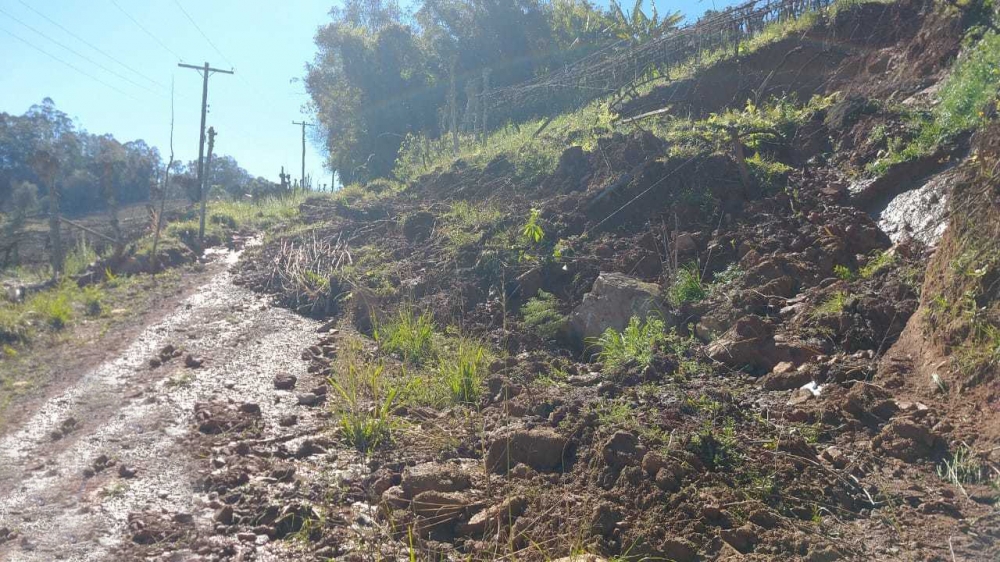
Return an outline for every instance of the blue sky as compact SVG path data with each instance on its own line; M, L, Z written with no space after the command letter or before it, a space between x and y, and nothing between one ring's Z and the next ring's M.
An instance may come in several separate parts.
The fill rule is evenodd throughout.
M47 96L91 133L111 133L121 141L141 138L158 147L166 158L169 143L170 89L173 82L176 94L174 146L177 157L186 161L196 159L200 113L201 78L196 71L177 68L178 59L197 66L207 61L217 68L236 68L235 76L216 74L209 81L210 124L217 128L216 153L233 155L249 172L275 180L282 165L298 178L301 154L300 129L290 122L303 120L301 109L307 98L299 81L314 53L313 37L317 27L327 22L332 0L295 0L283 3L251 0L0 0L0 110L18 115ZM660 12L680 10L690 17L734 2L725 0L655 0ZM322 169L324 155L310 143L307 150L307 170L321 183L330 183L329 174Z

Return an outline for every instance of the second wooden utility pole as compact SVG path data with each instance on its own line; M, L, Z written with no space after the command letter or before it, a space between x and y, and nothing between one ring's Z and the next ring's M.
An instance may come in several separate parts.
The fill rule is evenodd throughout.
M207 110L208 80L212 73L218 72L226 74L234 74L234 71L212 68L208 62L205 62L203 66L197 66L179 63L179 67L197 70L202 74L203 80L203 91L201 111L201 117L197 181L199 185L202 210L202 214L199 232L199 240L203 241L205 226L204 212L206 204L207 191L204 184L204 151L206 136L206 130L205 130Z
M301 125L302 129L302 135L301 137L302 147L301 170L300 187L305 192L305 167L306 145L306 136L305 132L307 126L313 126L313 123L303 122L297 122L293 121L292 125Z
M208 129L208 152L205 164L205 178L201 201L200 218L200 231L199 244L204 250L204 235L206 223L207 199L207 194L210 186L209 181L209 177L211 173L211 164L216 134L213 126Z

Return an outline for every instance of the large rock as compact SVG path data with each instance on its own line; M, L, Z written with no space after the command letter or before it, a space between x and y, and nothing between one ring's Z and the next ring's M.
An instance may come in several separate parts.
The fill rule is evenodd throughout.
M522 463L539 471L551 471L561 467L563 459L563 454L568 442L566 438L561 436L552 429L537 429L533 430L518 430L511 434L498 437L491 442L487 452L487 470L504 473L518 464Z
M468 475L456 467L429 462L404 469L401 479L401 486L406 497L412 498L426 491L432 491L445 493L466 490L470 485L470 479Z
M771 371L784 357L775 344L774 337L774 327L757 316L748 316L738 320L735 325L721 337L710 344L707 350L708 356L713 360L735 369L745 369L759 373Z
M644 318L653 315L666 316L668 310L658 285L644 282L620 273L601 273L595 282L591 291L584 297L583 301L571 314L569 321L570 334L580 342L600 336L608 327L619 331L625 328L632 316Z

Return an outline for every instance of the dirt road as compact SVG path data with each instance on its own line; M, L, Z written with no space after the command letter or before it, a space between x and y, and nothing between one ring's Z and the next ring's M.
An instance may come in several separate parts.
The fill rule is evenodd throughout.
M197 491L196 462L187 438L192 430L194 403L209 400L259 403L266 427L278 427L276 420L296 407L294 401L275 396L272 380L276 373L305 374L306 363L299 359L301 349L316 338L316 323L283 309L270 307L262 298L233 284L229 269L239 256L232 252L214 253L202 284L190 295L177 301L166 316L138 332L121 353L111 353L103 363L83 373L67 373L68 384L42 402L24 422L9 428L0 438L0 528L15 532L17 537L0 545L0 559L13 562L61 560L84 561L113 559L116 546L127 540L128 513L143 510L162 510L191 516L196 524L210 524L212 512ZM184 352L154 369L149 362L168 344ZM200 368L185 366L185 357L189 353L204 360Z

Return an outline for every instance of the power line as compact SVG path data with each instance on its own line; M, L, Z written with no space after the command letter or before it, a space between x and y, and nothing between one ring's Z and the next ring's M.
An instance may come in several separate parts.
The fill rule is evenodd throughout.
M157 95L162 95L162 94L132 80L127 77L80 53L74 49L51 37L0 8L0 14L2 14L37 34L88 62L117 77L137 87Z
M196 22L189 14L180 3L179 0L174 0L174 2L186 18L190 22L206 41L225 62L234 68L235 66L218 48L204 32Z
M6 29L0 27L0 31L3 31L32 48L89 78L137 102L141 103L143 102L130 94L113 86L70 63L48 52L25 39Z
M195 19L188 13L179 0L174 0L175 4L185 17L193 26L214 51L228 64L233 68L236 66L215 44L197 23ZM236 74L237 78L242 82L259 98L270 98L271 103L275 103L272 97L262 92L250 82L241 74Z
M81 37L72 31L50 18L22 0L18 0L21 4L36 14L50 23L89 47L126 69L143 78L153 84L166 90L167 86L151 78L96 46Z
M116 0L110 0L122 13L138 27L168 52L178 60L183 58L171 49L155 35L147 29L120 6Z

